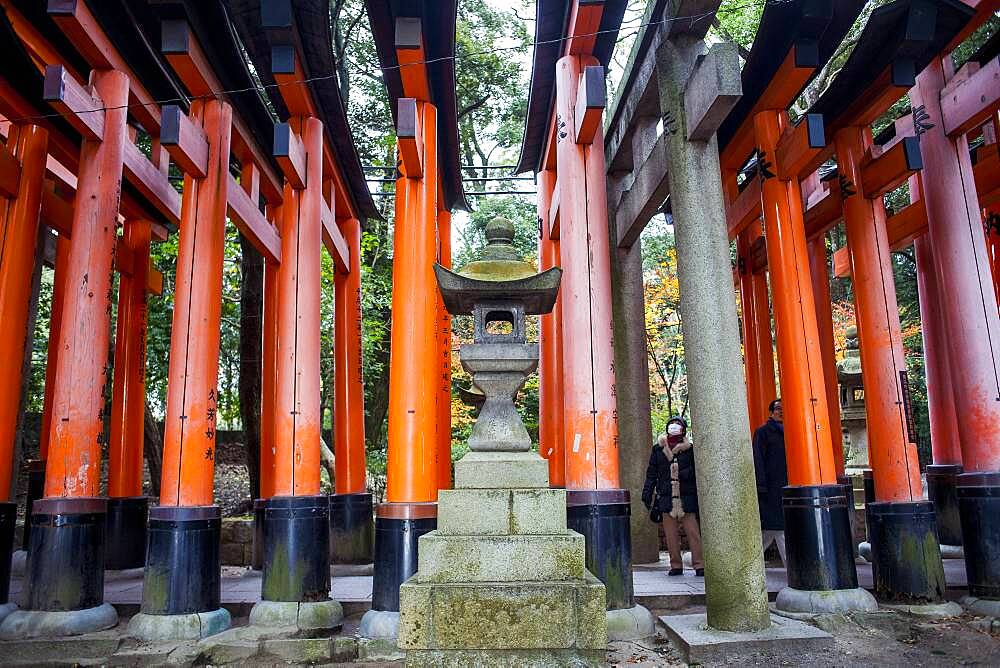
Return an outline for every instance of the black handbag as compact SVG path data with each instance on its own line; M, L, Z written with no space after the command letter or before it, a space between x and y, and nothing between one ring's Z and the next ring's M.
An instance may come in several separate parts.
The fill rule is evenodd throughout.
M649 510L649 517L650 521L656 524L661 524L663 516L662 511L658 507L658 496L654 494L654 498Z

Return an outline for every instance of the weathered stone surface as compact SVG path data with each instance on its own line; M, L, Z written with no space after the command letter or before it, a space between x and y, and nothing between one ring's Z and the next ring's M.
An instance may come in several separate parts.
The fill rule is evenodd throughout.
M87 609L69 611L47 611L15 610L8 615L0 626L0 640L18 640L28 638L49 638L80 635L104 630L115 626L119 618L114 607L107 603Z
M528 665L534 668L596 668L606 665L604 650L586 650L574 648L561 650L509 650L502 653L486 650L412 650L407 653L405 665L411 667L435 667L446 666L458 668L521 668Z
M808 591L785 587L776 596L775 607L780 615L797 619L817 614L840 613L855 611L873 612L879 608L873 595L863 588L832 590Z
M264 640L261 644L261 655L272 656L287 662L296 663L310 663L329 662L333 657L333 648L330 638L289 638Z
M289 602L260 600L256 603L251 611L249 621L252 626L293 627L301 631L326 631L341 628L344 616L343 609L339 602L332 600L313 602Z
M548 488L548 463L535 452L470 452L455 464L455 487L459 489L506 489L529 488Z
M771 649L785 652L821 650L833 646L833 637L828 633L805 623L772 615L770 626L760 631L744 632L721 631L708 627L705 614L675 615L660 617L672 642L687 663L739 664L738 656L742 652L752 652Z
M402 585L400 592L401 618L399 643L400 649L486 649L505 650L582 648L603 650L608 644L603 585L587 573L587 580L544 583L433 584L416 582L414 577Z
M442 536L433 531L420 537L418 555L418 580L422 583L503 582L558 581L582 579L585 571L585 545L583 536L574 532L566 532L562 535L506 536Z
M231 624L231 615L224 607L210 612L173 615L159 615L140 613L133 616L129 622L127 634L133 637L148 641L187 640L196 640L225 631Z
M630 608L607 611L608 629L608 638L610 642L621 641L638 641L653 637L655 633L655 623L652 615L643 605L636 605Z
M564 490L552 489L457 489L440 491L438 501L438 535L496 535L560 534L566 532L566 499Z
M83 636L56 639L48 638L13 640L4 642L0 651L0 663L39 663L72 657L82 659L99 659L112 655L118 648L121 640L115 632L90 634Z

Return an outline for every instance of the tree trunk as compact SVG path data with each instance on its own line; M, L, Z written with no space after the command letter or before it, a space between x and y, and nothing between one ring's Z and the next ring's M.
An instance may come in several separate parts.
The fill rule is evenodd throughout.
M161 429L147 402L144 409L144 431L143 446L144 456L149 469L150 475L151 496L159 497L161 488L163 439Z
M262 327L264 264L263 257L241 233L240 242L242 254L241 264L240 327L239 401L251 495L251 500L260 498L260 457L262 369Z

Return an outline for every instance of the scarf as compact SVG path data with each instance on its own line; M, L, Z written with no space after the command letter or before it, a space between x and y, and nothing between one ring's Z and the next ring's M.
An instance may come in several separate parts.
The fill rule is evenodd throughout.
M670 465L671 487L671 495L672 501L670 515L677 520L681 520L685 515L680 496L679 467L678 463L674 457L679 453L687 450L692 447L692 442L688 440L684 436L680 436L676 445L670 442L672 438L668 437L668 443L661 448Z

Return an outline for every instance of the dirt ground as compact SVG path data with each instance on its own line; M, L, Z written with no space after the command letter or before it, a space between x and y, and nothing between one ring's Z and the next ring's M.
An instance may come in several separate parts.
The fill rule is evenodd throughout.
M947 620L928 620L901 613L881 612L823 616L815 624L834 635L834 649L821 652L772 652L764 651L733 654L727 662L707 665L714 666L809 666L828 668L852 666L907 667L942 666L1000 666L1000 622L970 615ZM608 654L608 665L625 668L686 665L661 630L655 641L647 646L630 643L614 643ZM704 608L694 607L678 611L661 611L654 614L684 614L704 612Z

